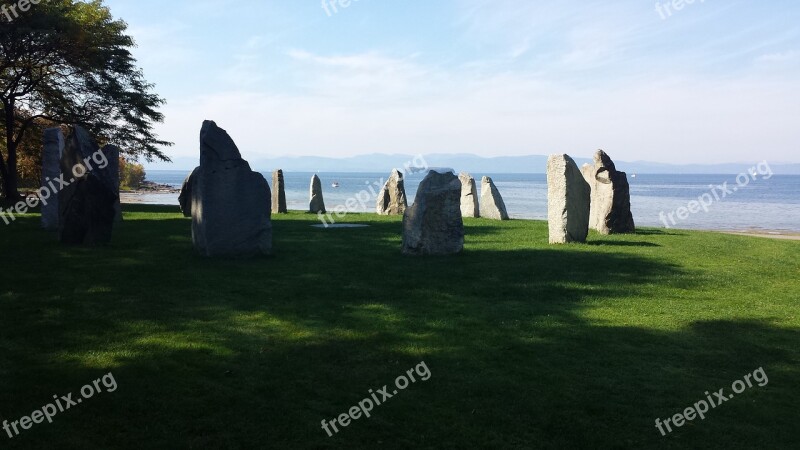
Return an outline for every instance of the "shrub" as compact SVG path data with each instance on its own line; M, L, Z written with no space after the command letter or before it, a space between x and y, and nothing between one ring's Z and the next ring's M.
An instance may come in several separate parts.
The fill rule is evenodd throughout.
M134 161L127 161L124 157L120 157L119 161L120 175L120 187L124 190L133 190L138 189L145 183L146 173L143 166Z

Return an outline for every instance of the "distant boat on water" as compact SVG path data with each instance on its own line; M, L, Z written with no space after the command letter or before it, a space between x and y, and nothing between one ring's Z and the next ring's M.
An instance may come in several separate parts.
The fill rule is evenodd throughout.
M332 183L332 187L335 188L339 188L340 186L340 184L336 181Z

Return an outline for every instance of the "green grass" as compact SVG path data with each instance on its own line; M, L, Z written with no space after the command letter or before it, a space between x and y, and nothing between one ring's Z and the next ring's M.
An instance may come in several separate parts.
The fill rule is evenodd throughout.
M129 206L110 247L96 248L64 247L38 228L38 215L28 215L0 229L0 420L15 420L111 371L119 386L116 392L100 394L11 440L0 429L0 448L102 448L106 449L253 448L792 448L799 442L800 360L799 305L800 243L699 232L646 229L635 235L606 237L592 234L588 245L549 246L544 222L466 220L466 253L450 258L411 258L400 255L401 219L351 214L347 222L370 224L369 229L313 229L314 216L296 213L274 218L274 257L249 260L206 260L195 255L190 240L190 222L170 207ZM752 388L664 438L655 428L655 418L667 418L751 372L763 366L770 384ZM424 360L433 376L418 382L329 439L320 421L334 418Z

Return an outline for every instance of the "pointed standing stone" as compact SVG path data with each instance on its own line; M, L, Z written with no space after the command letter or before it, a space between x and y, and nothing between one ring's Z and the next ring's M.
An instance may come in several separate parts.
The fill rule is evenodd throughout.
M272 230L270 205L271 193L267 181L260 173L252 171L247 161L243 159L236 145L228 133L211 121L204 121L200 135L200 166L193 178L191 189L192 237L195 248L203 256L243 257L270 254L272 246Z
M321 179L315 174L311 180L310 189L310 193L309 212L316 214L321 213L326 213L322 189Z
M565 154L550 156L547 169L548 193L548 208L549 240L551 244L561 244L573 242L585 242L588 235L591 194L591 190L582 173L572 158Z
M405 211L403 222L404 230L402 252L407 255L447 255L459 253L463 250L464 242L464 228L460 208L461 183L453 173L441 173L431 170L419 186L414 204Z
M480 209L480 216L484 218L499 220L509 220L509 216L506 209L504 201L498 190L490 177L483 176L482 180Z
M57 192L51 192L50 182L57 186L56 181L61 174L60 161L64 151L65 143L63 134L60 128L49 128L44 131L43 138L42 165L42 173L41 186L46 189L47 198L41 197L41 214L42 228L49 231L57 231L59 226L59 205Z
M402 173L395 168L379 194L377 201L377 213L380 215L403 215L407 207L407 200L404 185L404 178Z
M283 171L279 169L273 172L272 182L273 180L272 203L271 207L273 213L277 214L279 213L284 214L288 212L286 199L284 178Z
M68 185L59 192L59 239L64 244L77 244L100 245L110 243L115 215L115 207L118 196L107 164L101 168L105 156L86 130L75 124L65 142L65 148L61 160L61 171Z
M480 212L476 181L469 173L462 173L458 176L462 186L461 195L461 209L462 217L469 218L476 218L480 217Z

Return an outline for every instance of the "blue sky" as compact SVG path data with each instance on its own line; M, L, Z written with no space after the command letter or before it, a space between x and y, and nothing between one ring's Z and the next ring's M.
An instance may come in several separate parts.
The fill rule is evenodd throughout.
M800 162L800 1L697 0L676 10L671 1L411 0L352 0L349 6L324 9L320 0L225 0L207 1L105 0L115 16L126 21L138 45L134 52L147 78L167 101L165 123L157 127L160 136L177 144L169 153L176 157L197 157L200 122L210 118L228 130L248 159L289 155L346 156L369 153L471 153L487 156L563 153L585 158L601 147L617 159L674 163L755 162Z

